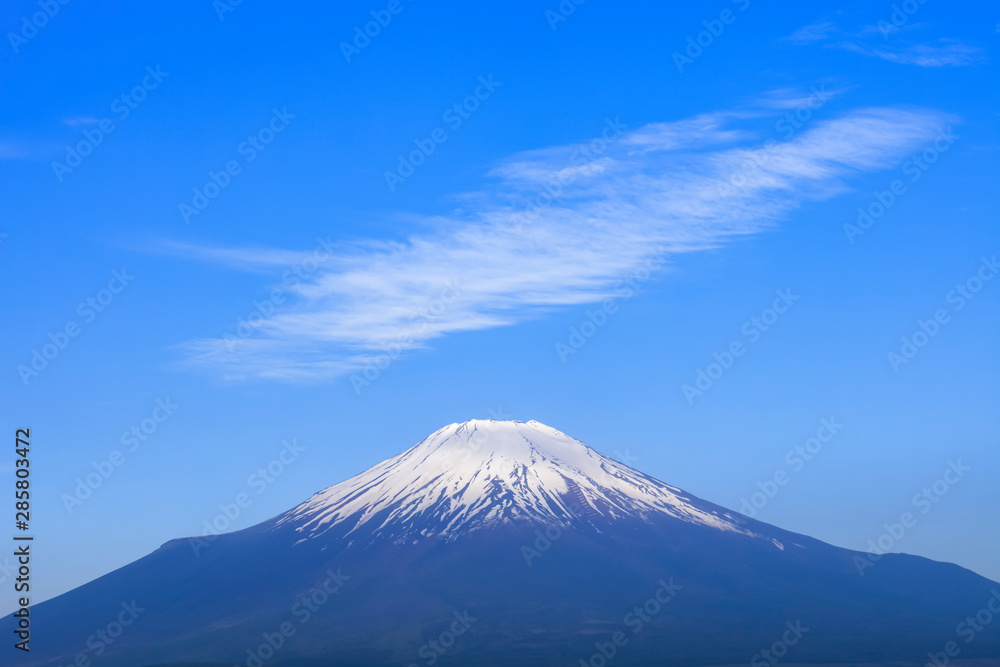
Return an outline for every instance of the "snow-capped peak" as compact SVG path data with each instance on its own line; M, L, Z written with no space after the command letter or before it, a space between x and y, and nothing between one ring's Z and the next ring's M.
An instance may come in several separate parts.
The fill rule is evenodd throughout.
M438 536L447 539L480 527L521 520L555 523L598 515L610 519L627 517L647 518L656 512L729 531L748 532L726 513L693 500L683 492L627 467L553 428L537 422L474 420L448 425L406 451L350 479L318 493L299 506L276 519L276 525L290 523L306 537L314 537L340 525L348 537L362 528L397 539Z

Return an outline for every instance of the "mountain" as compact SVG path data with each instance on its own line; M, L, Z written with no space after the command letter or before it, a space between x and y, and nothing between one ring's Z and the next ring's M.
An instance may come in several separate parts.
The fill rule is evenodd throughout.
M443 428L409 450L374 467L352 479L321 492L275 521L277 525L290 525L311 540L339 527L350 528L343 536L365 535L368 540L389 536L402 542L410 538L435 538L451 542L473 531L528 521L546 525L559 525L584 509L606 519L646 518L664 515L728 531L744 532L731 514L712 505L693 500L678 489L666 485L601 454L557 430L536 422L471 421Z
M1000 664L1000 623L985 623L981 611L1000 604L1000 586L958 566L900 554L872 558L759 522L695 497L634 470L541 423L474 421L446 426L403 453L316 494L292 510L247 529L214 537L174 539L144 558L32 609L33 651L12 664L37 665L279 665L290 667L357 665L604 666L831 663L917 665L935 656L941 666L965 660L980 666ZM9 638L15 619L6 617L2 629Z

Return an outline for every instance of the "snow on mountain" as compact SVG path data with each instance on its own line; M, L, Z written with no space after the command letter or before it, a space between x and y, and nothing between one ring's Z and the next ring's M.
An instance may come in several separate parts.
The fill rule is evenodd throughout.
M812 630L787 658L797 664L923 665L927 654L955 638L955 623L990 601L998 585L958 566L900 554L885 554L861 577L857 563L871 554L849 551L742 517L645 476L540 423L474 421L445 427L411 449L309 499L297 508L255 526L217 536L206 551L190 538L174 539L148 555L72 591L32 607L32 620L47 633L20 667L79 664L83 638L121 611L122 600L136 601L145 612L100 658L101 667L261 664L267 648L283 666L410 664L447 635L455 613L469 613L478 620L435 665L546 667L584 662L623 628L623 612L645 600L642 632L620 652L614 667L641 665L737 665L774 643L797 618ZM1000 654L1000 623L993 623L961 651L967 667L995 665ZM559 546L536 561L525 551L545 522L565 526ZM658 590L666 579L684 589L660 612ZM19 618L0 618L0 633L17 629ZM269 639L294 624L280 648Z
M473 420L446 426L408 450L352 478L321 491L297 507L275 519L275 525L291 524L307 539L321 535L335 527L349 539L363 529L398 541L428 537L448 539L482 527L522 520L562 524L574 518L588 519L597 515L612 520L627 517L647 519L661 512L681 520L761 538L742 527L728 512L686 496L684 492L645 475L602 454L559 431L538 422Z

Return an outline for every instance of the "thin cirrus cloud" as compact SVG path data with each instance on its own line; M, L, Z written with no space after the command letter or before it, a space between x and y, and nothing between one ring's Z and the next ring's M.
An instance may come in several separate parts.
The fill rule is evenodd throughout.
M785 39L796 44L806 44L824 41L828 39L832 34L836 34L839 30L833 22L826 20L820 20L801 28Z
M830 120L816 121L784 141L766 141L773 132L759 134L745 128L774 111L712 113L673 122L657 123L580 144L537 150L511 156L489 174L491 187L461 197L462 211L421 220L428 231L401 241L376 241L340 246L304 280L281 285L289 297L245 337L234 343L233 333L183 343L184 364L233 380L258 379L300 382L332 379L396 358L446 336L516 324L558 308L598 302L612 295L613 285L656 254L664 258L709 248L769 228L802 203L827 198L845 190L851 175L890 168L934 139L953 119L931 110L895 107L859 109ZM313 254L270 249L187 248L202 258L242 269L272 271L276 274Z
M896 48L875 47L854 42L845 42L839 45L843 49L897 63L927 67L957 67L973 65L982 62L985 58L981 49L951 39L940 39L935 42L917 44Z
M944 38L920 42L901 40L899 34L923 30L931 26L925 23L912 22L899 25L883 20L876 25L868 25L853 33L843 31L832 21L824 19L802 27L784 40L802 46L824 43L827 46L900 64L929 68L970 66L985 61L985 52L981 49L956 39Z

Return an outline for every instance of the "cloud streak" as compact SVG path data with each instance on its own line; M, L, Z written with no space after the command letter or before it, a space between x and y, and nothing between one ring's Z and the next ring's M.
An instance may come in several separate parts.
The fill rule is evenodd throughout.
M986 60L982 50L952 39L940 39L935 42L917 44L895 48L871 46L854 42L846 42L839 44L840 48L872 57L880 58L891 62L926 67L957 67L973 65Z
M929 24L919 23L893 24L883 21L878 25L867 25L853 33L843 31L831 21L823 19L803 27L783 40L802 46L823 43L827 46L900 64L917 66L926 68L971 66L986 61L985 52L981 49L956 39L942 38L930 41L905 43L898 41L888 42L890 37L901 33L926 29Z
M826 20L821 20L805 26L786 38L784 38L788 41L801 45L824 41L832 34L836 34L839 30L833 22Z
M759 159L763 138L741 127L747 114L721 112L628 130L619 127L590 142L516 154L490 172L491 185L461 198L463 211L421 220L433 232L415 235L402 242L372 242L341 247L319 270L291 286L288 302L236 345L222 337L193 340L182 345L187 365L232 379L262 379L298 382L332 379L426 346L443 336L516 324L561 307L592 303L608 298L615 282L654 254L666 257L703 250L767 229L804 202L827 198L845 190L852 174L889 168L934 138L950 119L933 111L908 108L861 109L805 128L786 141L767 144L765 162ZM201 257L255 270L298 261L305 255L269 249L199 249Z

